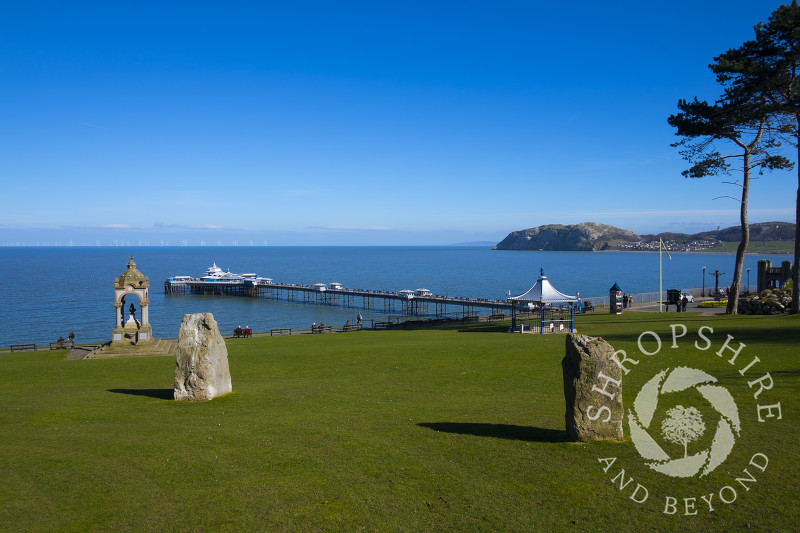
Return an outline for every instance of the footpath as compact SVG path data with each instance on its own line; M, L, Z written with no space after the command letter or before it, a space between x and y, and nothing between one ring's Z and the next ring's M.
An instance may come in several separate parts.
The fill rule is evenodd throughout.
M725 314L725 307L701 308L698 304L712 299L708 298L698 299L693 302L687 304L686 312L698 313L702 316L713 316ZM93 345L76 345L68 354L66 360L78 360L86 358L89 354L103 346L95 344ZM657 313L660 305L657 301L647 303L637 303L630 307L625 309L624 313L634 312ZM290 335L303 335L317 333L309 329L304 330L291 330ZM274 335L270 331L266 331L260 332L252 331L252 337L270 337ZM674 304L669 306L664 306L663 313L676 313ZM159 339L170 344L177 344L177 339ZM325 333L337 333L341 332L342 328L333 328ZM226 340L231 340L235 338L232 334L222 334ZM607 312L607 310L602 308L592 312L599 313ZM0 349L0 352L9 352L7 350ZM276 336L282 336L288 333L283 333ZM364 330L370 330L370 328L364 328Z
M702 299L698 298L693 302L688 303L685 312L691 312L698 313L702 316L712 316L725 314L725 307L721 307L703 308L699 307L700 303L711 300L710 298ZM648 303L639 303L635 304L631 307L625 309L624 312L659 312L660 302L650 302ZM675 309L675 305L663 306L665 313L677 313Z

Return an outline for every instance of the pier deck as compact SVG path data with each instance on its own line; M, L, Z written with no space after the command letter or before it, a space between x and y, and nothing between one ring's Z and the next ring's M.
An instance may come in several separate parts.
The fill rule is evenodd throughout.
M475 309L486 309L493 315L511 312L512 305L504 300L494 300L475 298L440 296L425 292L403 291L392 292L364 289L353 289L338 287L324 287L319 284L311 285L268 282L257 279L247 279L240 281L207 281L200 279L170 279L165 280L164 287L165 294L229 295L282 300L293 302L336 306L407 315L443 317L454 314L463 317L475 316Z

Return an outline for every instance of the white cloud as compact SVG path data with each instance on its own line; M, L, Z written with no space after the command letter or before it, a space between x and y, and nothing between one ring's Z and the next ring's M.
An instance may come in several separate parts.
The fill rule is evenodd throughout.
M351 231L355 232L364 231L368 232L379 231L393 231L392 228L381 226L369 226L365 227L353 226L338 226L332 225L330 226L315 226L307 227L306 230L317 231Z

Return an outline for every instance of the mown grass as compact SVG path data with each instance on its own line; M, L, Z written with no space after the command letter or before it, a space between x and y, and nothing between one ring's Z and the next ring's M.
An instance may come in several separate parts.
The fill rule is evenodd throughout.
M7 354L0 357L0 472L0 525L7 531L84 531L88 530L177 531L418 531L727 530L789 531L796 526L798 459L796 401L800 384L798 317L713 317L630 313L579 317L579 332L603 337L639 362L623 380L624 399L629 409L640 386L660 370L680 365L698 367L717 377L736 399L742 419L742 433L726 463L704 478L677 479L658 474L644 465L631 442L566 443L561 368L565 336L510 335L502 325L231 340L228 346L234 393L205 403L178 403L171 400L174 358L65 361L63 352ZM769 466L746 491L735 481L756 451L769 456ZM746 377L771 373L776 385L757 399L739 371L757 355L761 359ZM696 516L664 515L665 496L697 497ZM736 501L726 506L713 499L713 513L698 497L728 485L738 488ZM664 341L660 352L650 357L638 353L637 338L644 331L656 331ZM734 366L715 354L729 334L746 345ZM783 420L758 423L755 408L761 403L782 403ZM700 326L713 327L712 348L703 352L693 346ZM670 325L680 320L690 332L671 349ZM648 500L639 505L628 498L637 482L649 490ZM612 480L621 467L635 481L622 490ZM606 473L597 458L618 458Z

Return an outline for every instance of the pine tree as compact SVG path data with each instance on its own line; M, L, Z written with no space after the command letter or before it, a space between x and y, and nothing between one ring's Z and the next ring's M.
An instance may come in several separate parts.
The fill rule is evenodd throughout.
M696 178L720 174L730 174L732 170L730 160L741 159L741 164L734 169L741 172L741 181L726 182L741 187L741 199L731 197L740 203L741 238L737 251L731 289L728 296L727 313L736 315L744 261L749 241L748 203L751 177L751 172L757 168L761 174L765 170L792 167L786 158L772 153L781 146L775 124L763 105L763 101L741 98L736 94L727 92L713 105L696 98L692 101L680 100L678 106L680 113L669 117L668 122L677 129L676 134L684 138L672 146L682 147L681 154L693 165L682 173L685 177ZM719 144L731 145L732 151L721 154Z
M744 43L741 47L729 50L715 59L716 63L709 66L717 75L717 80L727 87L727 93L740 102L757 102L795 147L800 161L800 80L800 5L794 0L789 4L782 5L773 12L766 24L759 23L755 27L755 39ZM796 229L794 253L793 288L791 313L800 313L800 166L797 166L798 186L796 198Z

